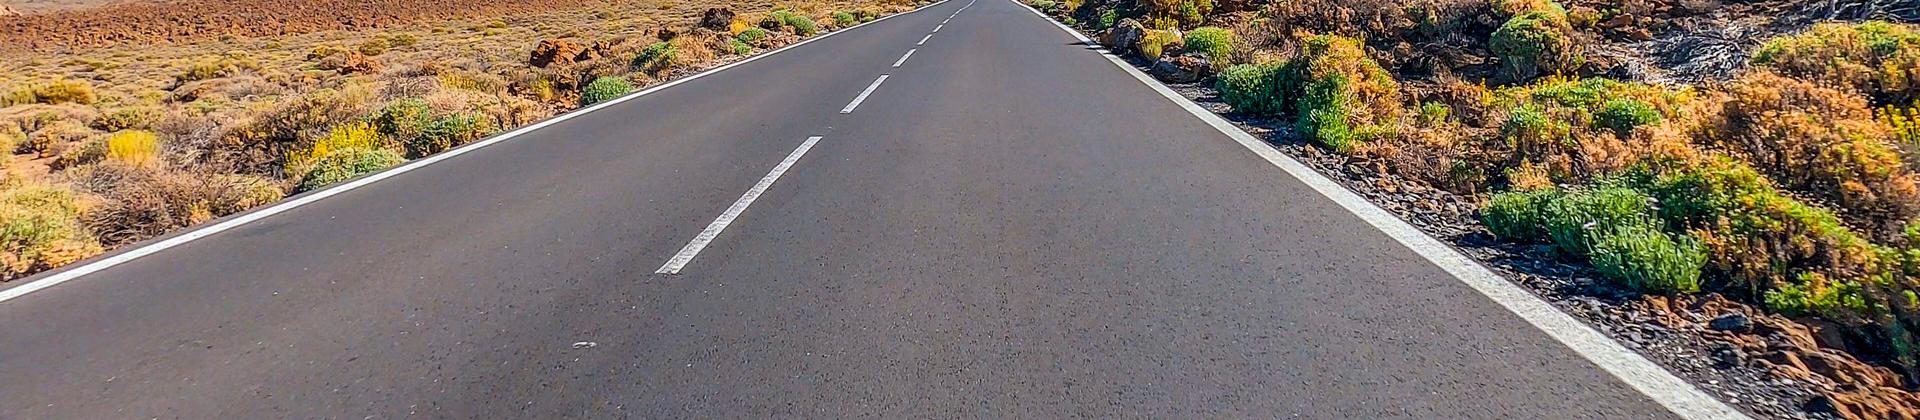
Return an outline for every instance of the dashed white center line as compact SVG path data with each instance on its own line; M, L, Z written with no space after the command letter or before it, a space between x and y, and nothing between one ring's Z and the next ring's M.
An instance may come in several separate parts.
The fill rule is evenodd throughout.
M656 271L656 274L678 274L702 250L709 244L733 221L820 140L822 136L812 136L789 155L702 231L681 250Z
M918 49L911 49L897 60L891 67L897 68L904 64Z
M942 24L937 26L930 32L935 33L936 33L940 31L944 26L944 24Z
M874 92L890 75L881 75L869 86L857 96L854 100L841 110L840 114L849 114Z
M923 45L934 35L930 33L916 44L918 46Z

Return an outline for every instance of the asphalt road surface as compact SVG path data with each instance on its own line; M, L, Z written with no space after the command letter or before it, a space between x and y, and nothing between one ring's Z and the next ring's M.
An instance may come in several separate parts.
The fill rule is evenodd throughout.
M1178 107L1044 19L1008 0L952 1L840 33L8 301L0 305L0 419L225 418L988 417L1659 418L1673 413ZM656 273L692 247L677 275Z

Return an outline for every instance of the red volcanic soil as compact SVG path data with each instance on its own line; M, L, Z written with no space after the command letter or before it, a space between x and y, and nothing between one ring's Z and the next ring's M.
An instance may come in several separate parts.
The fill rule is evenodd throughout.
M171 43L224 36L252 37L285 35L327 30L349 30L388 27L416 22L467 18L547 11L606 3L605 0L174 0L168 1L112 4L99 7L0 17L0 52L77 50L133 43Z

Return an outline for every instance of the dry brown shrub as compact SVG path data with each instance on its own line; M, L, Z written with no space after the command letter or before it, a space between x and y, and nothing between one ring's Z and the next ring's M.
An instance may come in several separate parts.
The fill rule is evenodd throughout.
M1891 239L1902 224L1920 214L1920 180L1904 163L1889 127L1874 120L1865 99L1855 94L1765 72L1755 72L1728 86L1731 99L1725 109L1723 126L1704 137L1709 143L1757 166L1788 189L1833 203L1848 220L1861 225L1881 239Z
M76 187L100 197L100 203L85 215L85 224L107 246L121 245L157 236L176 228L187 226L278 200L284 192L277 183L263 178L232 175L189 174L158 167L146 167L107 162L68 170L66 176Z

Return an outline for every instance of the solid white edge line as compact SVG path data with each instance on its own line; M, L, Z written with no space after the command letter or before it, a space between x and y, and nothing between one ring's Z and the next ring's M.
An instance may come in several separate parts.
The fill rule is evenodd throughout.
M890 75L884 74L879 77L855 98L844 108L839 112L842 114L850 114L880 86Z
M811 136L792 152L697 235L684 247L657 270L655 274L677 274L743 212L779 178L816 144L821 140L823 136Z
M1476 261L1421 231L1396 216L1242 130L1155 80L1118 57L1103 49L1098 52L1113 64L1254 153L1299 180L1466 284L1677 415L1689 419L1749 419L1747 415L1704 393L1672 373L1568 315L1481 265ZM1024 4L1019 4L1082 42L1097 45L1091 39Z
M0 291L0 302L4 302L177 246L281 213L394 176L517 137L523 134L712 74L861 27L944 4L950 0L943 0L908 11L891 15L803 40L799 42L724 65L585 108L569 112L486 139L389 169L255 210L240 214L224 221L198 228L149 244L128 250L94 261L44 274L40 277Z
M918 49L910 49L900 58L896 62L892 64L891 68L897 68L904 64Z
M915 44L917 46L921 46L925 44L933 35L931 33L925 36L924 38Z

